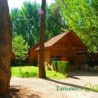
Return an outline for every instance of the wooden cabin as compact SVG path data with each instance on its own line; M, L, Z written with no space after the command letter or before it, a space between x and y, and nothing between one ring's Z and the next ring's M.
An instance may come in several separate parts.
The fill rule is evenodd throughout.
M75 33L74 31L70 31L66 33L62 33L52 38L46 42L45 41L44 48L45 46L44 53L45 62L47 62L50 66L53 60L62 61L69 61L70 63L70 67L72 67L72 69L76 69L81 68L82 64L83 66L84 60L84 55L87 51L87 47L85 45L79 38ZM38 44L36 45L32 48L30 49L29 54L29 60L31 65L34 61L37 61L38 64L38 59L39 55L38 57L39 53L38 55L39 48L39 45Z
M29 53L28 51L29 64L35 64L33 65L37 64L37 56L38 56L36 48L40 47L39 46L39 44L36 44L34 47L30 48Z

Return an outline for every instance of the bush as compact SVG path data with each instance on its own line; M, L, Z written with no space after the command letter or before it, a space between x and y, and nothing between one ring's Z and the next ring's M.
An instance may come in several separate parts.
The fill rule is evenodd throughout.
M68 78L70 76L67 74L65 74L65 77Z
M69 62L67 61L60 61L57 63L58 69L58 71L63 74L68 74L68 70Z
M57 72L59 72L63 74L68 74L69 62L70 61L54 61L52 62L53 68L53 70Z
M54 71L58 72L57 67L57 61L52 61L53 69Z

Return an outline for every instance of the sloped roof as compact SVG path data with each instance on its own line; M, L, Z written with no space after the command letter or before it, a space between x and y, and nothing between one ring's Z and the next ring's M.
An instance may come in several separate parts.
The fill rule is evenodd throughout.
M47 47L49 47L53 45L57 42L68 33L62 33L52 38L46 42L45 42L44 46Z
M74 31L71 30L71 31L69 31L65 33L62 33L50 39L51 39L44 43L44 46L46 48L46 47L50 47L57 43L58 41L61 40L63 37L67 36L67 33L69 36L72 36L72 35L76 37L74 39L70 37L71 38L70 40L73 42L75 42L76 45L76 42L78 42L78 44L80 44L81 46L86 48L85 44L78 38L78 36L74 33ZM38 50L39 49L39 46L35 50ZM71 33L71 35L69 35ZM75 42L75 41L77 41ZM72 39L73 39L73 40Z

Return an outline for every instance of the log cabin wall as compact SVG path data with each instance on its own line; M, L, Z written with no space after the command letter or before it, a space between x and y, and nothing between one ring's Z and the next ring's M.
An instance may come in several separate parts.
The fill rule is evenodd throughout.
M31 65L35 63L36 62L37 64L38 51L35 49L38 48L39 44L37 44L32 48L30 48L28 54L29 64L31 64Z
M74 42L74 39L73 41L68 37L70 36L66 36L64 37L60 40L54 45L52 46L50 52L51 50L50 55L50 59L51 61L49 62L52 62L52 60L58 60L58 61L62 60L66 61L65 60L70 62L70 66L73 67L70 69L82 69L82 65L84 64L84 60L85 56L84 55L87 50L84 48L86 47L84 47L77 42Z
M46 63L50 65L51 62L50 61L50 48L46 48L45 51L44 56L45 62L48 62Z

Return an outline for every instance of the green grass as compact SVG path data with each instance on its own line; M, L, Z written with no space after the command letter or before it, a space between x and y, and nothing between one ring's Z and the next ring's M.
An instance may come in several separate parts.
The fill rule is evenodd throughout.
M30 78L28 77L38 77L38 67L30 66L22 66L20 67L11 67L11 72L12 76L18 77L22 77L22 78L26 77ZM57 79L61 79L65 78L65 75L64 75L60 73L58 73L54 71L46 70L46 75L48 78ZM20 72L20 70L21 70L21 71Z

